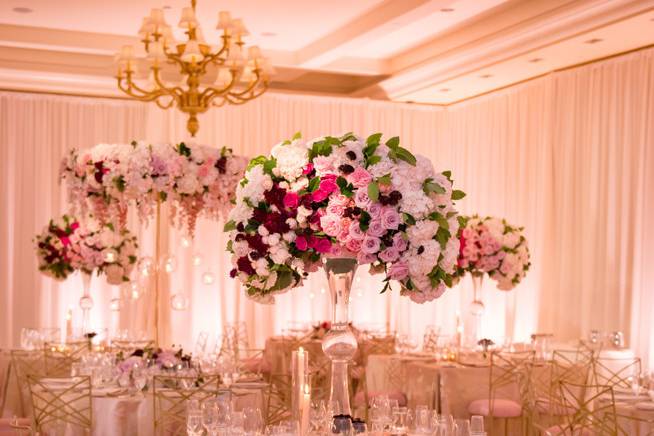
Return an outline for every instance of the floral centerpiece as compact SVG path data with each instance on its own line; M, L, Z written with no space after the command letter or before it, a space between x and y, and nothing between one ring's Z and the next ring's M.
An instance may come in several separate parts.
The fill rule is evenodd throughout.
M249 296L263 302L272 302L273 295L300 285L309 272L316 271L324 257L354 257L359 264L370 264L372 272L385 273L383 292L389 289L391 279L402 284L402 294L420 303L438 298L451 283L459 252L459 241L456 236L460 224L453 201L464 197L464 192L453 190L450 172L436 173L428 159L413 155L399 144L399 137L392 137L383 144L379 133L364 139L349 133L340 137L327 136L304 142L299 135L274 147L270 156L259 156L251 161L236 192L236 204L225 227L231 237L227 248L233 255L231 276L236 277L244 284Z
M51 219L49 223L40 234L35 237L35 245L39 266L39 270L43 273L57 280L65 280L75 269L72 264L70 254L71 236L79 227L79 222L73 217L68 215L64 215L57 219Z
M145 221L154 213L157 202L168 201L171 206L171 218L180 225L186 224L189 234L193 234L198 215L214 218L226 216L238 181L242 176L246 159L232 155L231 149L225 148L220 149L202 145L181 143L175 145L165 144L148 144L144 142L133 142L129 144L100 144L88 150L72 149L62 163L61 176L67 183L69 196L77 212L92 211L103 223L112 222L124 229L129 205L134 203L141 219Z
M146 348L144 349L135 349L129 356L125 356L121 351L117 356L117 367L122 372L128 372L137 367L144 367L150 365L156 365L158 369L165 371L174 371L184 366L188 368L191 367L191 355L184 353L182 348L176 350L172 349L152 348Z
M462 276L469 272L472 276L482 276L486 273L492 279L496 281L498 289L508 291L514 288L524 277L530 266L530 258L526 239L522 233L523 228L510 225L503 219L492 217L481 218L476 215L471 217L465 218L464 223L459 232L460 242L460 253L458 261L458 275Z

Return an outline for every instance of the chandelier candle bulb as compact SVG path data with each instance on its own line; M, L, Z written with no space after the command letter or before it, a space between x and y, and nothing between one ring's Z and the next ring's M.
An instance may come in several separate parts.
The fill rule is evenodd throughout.
M257 46L252 46L248 48L248 59L253 60L257 60L261 58L261 51L259 47Z
M120 54L119 59L123 61L130 61L134 59L134 49L132 45L125 45L123 46L122 46Z
M218 15L218 23L216 27L217 29L221 30L225 30L230 29L231 24L232 22L230 13L227 11L220 11Z
M163 9L153 8L152 10L151 8L150 19L150 23L154 26L163 26L165 25L164 13ZM155 31L156 31L156 27L155 27Z
M218 73L217 78L215 84L220 88L224 88L228 86L231 82L232 80L232 75L229 69L227 68L221 68Z
M195 15L194 9L191 7L184 7L182 10L181 20L180 18L179 26L183 28L191 29L197 26L197 21Z
M140 38L144 41L148 41L149 37L153 30L153 27L150 22L150 18L145 16L142 20L142 24L140 29L139 30L138 34Z
M190 40L186 45L184 50L184 54L182 56L182 60L186 62L194 63L198 63L202 61L203 57L202 53L200 52L200 48L197 40Z

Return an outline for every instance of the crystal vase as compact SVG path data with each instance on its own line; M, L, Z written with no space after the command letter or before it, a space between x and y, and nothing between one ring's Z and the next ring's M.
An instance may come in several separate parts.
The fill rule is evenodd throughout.
M83 287L83 295L79 301L79 306L82 310L83 314L82 327L82 334L85 334L89 332L90 311L93 306L93 301L90 295L90 286L91 282L92 274L81 271Z
M348 365L353 358L357 350L357 340L349 325L349 306L351 285L358 265L355 258L329 258L324 261L324 269L326 273L332 302L332 319L331 328L324 337L322 343L323 352L331 360L331 373L330 404L338 406L339 410L334 410L334 415L352 415L350 404L349 390Z
M481 338L481 325L482 317L485 311L485 307L481 299L481 291L483 280L483 274L471 274L471 276L473 287L473 300L470 305L470 313L473 318L472 322L474 331L472 335L471 335L475 343Z

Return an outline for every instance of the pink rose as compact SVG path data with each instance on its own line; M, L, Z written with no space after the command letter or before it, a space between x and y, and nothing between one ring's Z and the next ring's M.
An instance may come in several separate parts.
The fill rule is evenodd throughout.
M306 251L308 248L308 242L305 236L301 235L298 235L295 240L295 244L297 249L301 251Z
M354 253L358 253L361 249L362 241L357 239L350 239L352 238L348 239L345 245L348 250Z
M376 256L373 254L364 253L363 251L359 251L357 255L357 262L360 264L366 264L374 262L376 260Z
M386 231L385 227L382 225L382 221L379 219L374 219L369 223L369 227L366 233L368 235L376 237L380 237L384 235Z
M337 194L339 195L332 196L330 199L330 204L336 205L340 206L344 208L350 206L350 205L352 201L351 199L341 194Z
M342 229L341 222L341 218L337 215L328 214L320 218L320 222L322 230L328 235L334 237L338 236Z
M409 272L408 264L404 261L400 261L391 265L388 271L388 277L393 280L401 281L407 277Z
M374 203L369 206L369 207L367 211L371 215L372 219L376 219L381 217L382 206L378 203Z
M349 218L341 218L341 231L337 237L340 242L342 243L347 240L350 239L349 232L349 228L351 224L352 220Z
M370 182L372 181L372 177L369 172L360 166L355 168L354 172L353 172L347 176L347 180L356 188L363 188L367 187Z
M396 261L399 257L399 253L396 249L395 247L390 247L385 249L379 254L379 258L384 262L392 262Z
M314 169L314 166L310 161L305 167L303 171L303 174L306 175L310 174Z
M338 204L334 204L330 199L330 202L327 207L326 210L327 214L339 216L339 217L342 216L345 208L342 205Z
M286 208L293 209L297 208L299 204L299 196L298 194L294 192L288 191L285 195L283 201L283 203Z
M354 201L356 206L363 209L367 209L370 206L371 202L370 198L368 197L367 190L365 189L360 189L358 190L357 190L354 197Z
M393 247L400 253L406 250L408 245L407 241L403 238L403 233L399 232L394 235L393 236Z
M319 253L328 253L331 251L332 247L331 241L327 238L316 238L316 241L314 245L314 249Z
M312 197L313 202L319 202L329 197L330 194L339 189L334 179L335 178L325 176L321 181L318 190L313 192Z
M361 240L365 237L365 233L361 230L360 226L359 221L355 220L350 224L349 231L349 235L351 239Z
M378 252L380 248L381 241L379 238L368 235L366 235L362 242L361 251L368 254L373 254Z
M381 221L384 227L383 228L396 230L400 223L400 215L394 207L383 207L381 215Z

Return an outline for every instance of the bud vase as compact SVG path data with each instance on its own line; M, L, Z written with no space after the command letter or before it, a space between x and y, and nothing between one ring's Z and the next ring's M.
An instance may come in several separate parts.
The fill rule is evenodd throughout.
M82 278L83 290L83 295L79 301L79 306L82 310L83 314L82 329L82 334L88 333L89 328L90 314L90 310L93 306L93 301L90 295L90 287L92 276L93 274L82 271L81 274Z
M481 323L485 308L481 298L481 292L484 274L471 274L471 276L473 287L473 300L470 305L470 313L473 317L473 327L474 331L472 337L475 343L481 338Z
M324 269L326 273L332 302L332 319L331 328L324 337L322 343L323 352L331 360L331 371L330 404L333 406L337 405L338 409L333 411L334 415L340 415L351 416L349 380L348 375L348 364L353 358L357 350L357 337L353 334L349 321L349 306L351 286L358 265L356 259L348 258L329 258L324 261Z

